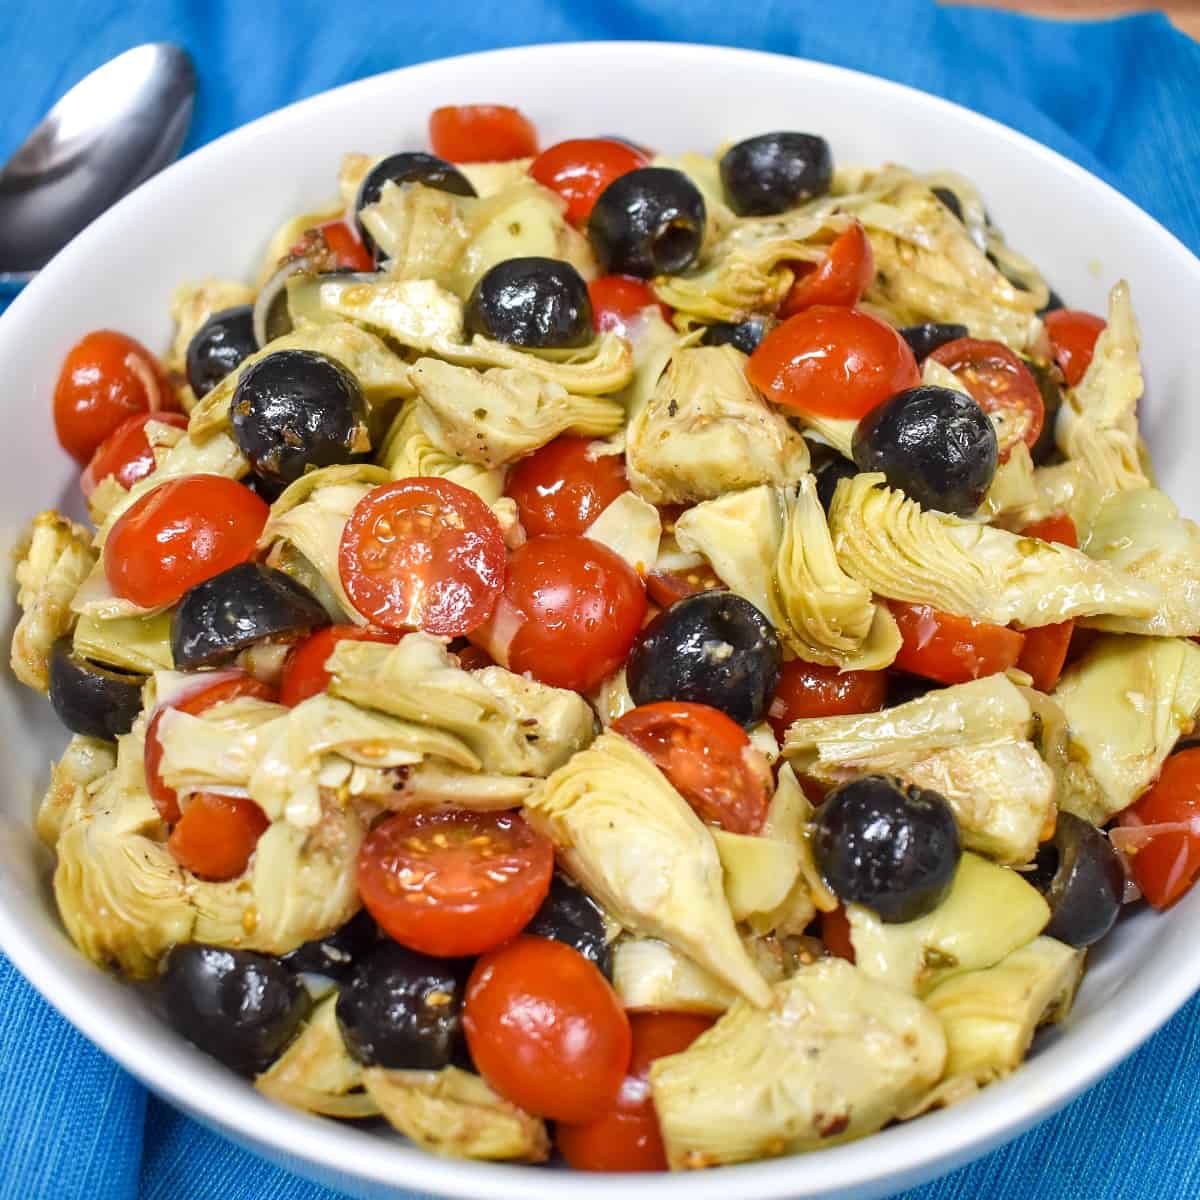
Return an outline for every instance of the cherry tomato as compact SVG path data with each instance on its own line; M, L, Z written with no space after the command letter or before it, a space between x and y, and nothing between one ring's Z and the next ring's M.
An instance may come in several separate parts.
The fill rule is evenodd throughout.
M606 275L587 283L592 308L594 329L598 332L612 331L623 336L628 335L631 326L647 308L657 307L666 322L671 320L671 309L658 301L648 284L644 280L622 275Z
M881 320L856 309L817 305L790 317L768 333L747 363L746 372L751 382L771 400L787 408L835 418L859 418L891 396L920 382L920 373L911 349L897 331Z
M348 597L358 612L374 624L392 629L420 629L433 634L455 636L474 630L493 610L505 580L505 548L498 521L486 504L473 492L445 478L414 477L383 484L371 490L358 502L343 531L339 552L339 573Z
M169 824L180 821L180 810L177 793L162 781L160 767L163 750L157 735L163 712L172 709L192 715L197 715L221 703L240 697L252 697L265 700L275 700L274 691L247 673L233 676L225 675L215 683L192 692L169 705L162 706L155 711L147 727L144 745L144 773L149 794L163 820Z
M1200 748L1181 751L1167 758L1157 782L1120 817L1122 827L1146 827L1146 841L1131 852L1131 863L1135 882L1153 908L1165 910L1190 889L1200 872Z
M324 223L318 227L324 238L326 245L335 257L338 267L357 272L371 272L376 269L372 255L359 238L356 232L346 221L339 219Z
M1031 450L1037 442L1045 421L1045 407L1036 379L1019 357L1001 342L964 337L948 342L931 352L929 357L949 369L992 420L996 427L1000 461L1005 461L1016 444L1023 441Z
M373 629L352 625L334 625L320 629L292 647L285 660L279 693L279 702L290 707L326 690L331 678L324 664L337 643L343 640L367 641L377 643L397 643L403 635L399 632Z
M610 548L584 537L557 535L533 537L511 555L505 589L490 619L469 637L500 663L516 673L530 672L535 679L552 686L588 691L620 668L641 626L646 607L645 589L636 572Z
M185 414L170 412L147 412L130 417L114 430L96 450L81 476L80 483L84 496L88 498L105 478L114 477L120 486L127 490L154 470L156 465L154 454L147 437L145 427L148 422L154 421L185 430L188 422Z
M850 227L835 239L822 262L815 264L797 264L795 280L780 309L780 315L786 317L816 305L854 307L874 278L875 267L872 249L861 222L855 220Z
M1069 387L1075 387L1082 380L1093 357L1095 345L1099 335L1106 327L1106 321L1100 316L1080 310L1060 309L1046 314L1043 319L1052 346L1054 357L1063 373Z
M784 663L774 697L768 709L767 719L781 742L790 724L799 719L868 713L880 710L886 700L887 678L885 671L840 671L836 668L796 659Z
M630 1063L632 1040L630 1025L616 994L598 968L573 948L561 942L525 935L483 956L475 966L466 991L463 1024L471 1057L484 1079L504 1097L529 1113L561 1121L582 1122L597 1118L612 1106Z
M1031 629L1024 631L1025 642L1016 665L1032 677L1034 688L1045 693L1051 691L1062 673L1075 627L1073 619L1063 622ZM1078 536L1073 520L1064 513L1056 513L1022 530L1023 535L1078 548Z
M520 932L536 912L549 891L554 861L553 847L549 839L532 829L518 813L441 809L397 813L383 821L365 839L358 858L357 879L363 902L381 928L398 942L420 952L445 957L475 955L495 947Z
M623 456L610 454L593 454L593 439L563 436L556 439L519 462L509 474L505 493L516 502L523 528L530 537L549 533L581 535L609 503L628 490Z
M99 330L88 334L66 354L54 392L54 418L58 438L64 449L82 465L87 463L99 446L126 420L137 413L179 409L178 400L155 357L137 340L112 330Z
M677 571L651 571L646 578L646 587L651 600L662 608L667 608L679 600L700 592L724 587L723 583L709 565L706 563L696 567Z
M569 139L556 144L543 151L530 166L530 173L537 182L559 194L566 202L566 216L572 223L581 224L587 220L598 197L615 179L636 169L649 165L649 157L627 143L605 138Z
M772 782L769 768L761 753L754 749L745 731L723 712L703 704L668 701L638 706L615 720L610 728L629 740L651 759L702 820L736 834L755 834L761 829L770 803Z
M200 474L165 481L136 500L112 526L103 550L105 574L115 595L148 609L172 604L195 585L253 557L259 537L269 515L269 505L246 486L223 476Z
M1068 546L1072 548L1078 548L1078 536L1076 527L1072 518L1064 512L1056 512L1022 529L1022 535Z
M576 1170L607 1171L666 1171L668 1166L649 1084L649 1068L655 1060L684 1051L715 1022L711 1017L695 1014L660 1012L631 1013L632 1053L629 1068L613 1106L601 1116L582 1124L560 1123L556 1129L556 1142L568 1164Z
M432 112L429 119L429 136L433 153L449 162L460 163L507 161L534 156L538 150L537 132L532 123L517 108L501 105L476 104L440 107Z
M845 908L840 906L831 912L822 912L820 917L821 939L829 953L853 964L856 960L856 954L851 939L851 928Z
M270 822L259 806L249 799L209 793L198 793L191 796L187 807L168 838L168 849L180 866L203 880L223 881L235 878L243 873L262 833L269 827Z
M890 601L889 605L899 627L903 643L893 665L898 669L949 685L961 683L1007 670L1016 664L1024 644L1024 635L1008 628L938 611L927 605Z

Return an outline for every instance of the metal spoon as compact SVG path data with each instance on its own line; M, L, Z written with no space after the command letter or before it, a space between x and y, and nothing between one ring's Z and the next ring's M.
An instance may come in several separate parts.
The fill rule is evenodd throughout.
M75 235L111 205L175 158L188 131L195 94L195 74L187 52L169 43L143 44L119 55L85 77L55 104L0 172L0 292L17 291Z

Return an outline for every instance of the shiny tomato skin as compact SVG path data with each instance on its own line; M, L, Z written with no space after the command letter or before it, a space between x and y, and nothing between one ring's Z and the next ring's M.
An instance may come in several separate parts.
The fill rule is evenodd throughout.
M339 219L324 223L318 227L324 238L327 246L336 259L338 267L356 272L371 272L375 270L375 263L370 252L359 238L353 227L344 220Z
M1082 310L1058 309L1045 314L1043 320L1052 345L1054 358L1062 371L1069 387L1076 387L1085 374L1092 360L1097 339L1108 323L1100 316Z
M771 800L772 778L765 759L753 747L745 730L724 713L707 705L678 701L667 701L637 706L614 721L610 730L623 736L651 759L702 820L736 834L755 834L761 830Z
M649 165L649 157L628 143L606 138L584 138L560 142L544 150L531 165L530 174L539 183L556 192L566 201L566 219L577 225L586 222L599 195L616 179L636 169Z
M647 308L657 308L665 321L671 321L671 309L658 301L650 286L643 280L626 275L605 275L589 282L587 286L593 314L593 326L597 333L610 331L626 337Z
M244 872L260 837L271 824L259 806L249 799L208 793L198 793L191 796L187 807L168 838L168 849L180 866L202 879L219 882L235 878Z
M516 464L508 475L506 494L516 502L522 525L527 535L560 534L581 535L610 503L629 489L622 455L592 453L594 439L562 436L547 444Z
M320 629L292 647L285 661L279 692L279 703L293 707L306 699L325 691L331 678L325 668L325 662L338 642L345 640L365 641L386 644L396 644L404 634L394 631L373 629L354 625L333 625Z
M489 507L476 494L450 480L431 477L412 477L378 485L360 499L344 528L339 549L339 574L349 599L359 613L374 625L400 630L420 629L435 635L457 636L474 630L492 612L505 580L505 548L499 523Z
M148 609L172 604L193 586L255 556L257 542L269 514L269 505L246 486L223 476L199 474L165 481L138 498L117 520L108 534L103 553L105 574L115 595Z
M614 1103L630 1062L632 1045L631 1026L612 987L594 964L565 943L524 935L483 956L473 969L467 989L462 1021L472 1059L484 1079L504 1098L535 1115L567 1122L589 1121L603 1114Z
M1078 549L1078 533L1073 519L1064 512L1056 512L1023 528L1021 532L1024 536L1064 545Z
M506 105L472 104L440 107L432 112L429 119L429 136L433 153L444 160L454 163L493 162L507 161L534 156L538 150L537 128L517 109Z
M178 411L179 403L156 358L141 343L126 335L112 330L98 330L86 335L65 357L55 389L53 407L56 430L60 444L81 465L85 465L100 446L126 419L141 412Z
M1131 853L1131 863L1135 882L1151 906L1160 911L1167 909L1190 889L1200 874L1200 749L1190 749L1168 756L1156 783L1123 814L1120 822L1122 826L1155 826L1196 822L1196 829L1184 828L1160 833Z
M1032 677L1034 689L1049 693L1057 682L1065 665L1075 627L1073 619L1060 623L1024 630L1024 644L1016 665ZM1078 548L1077 530L1072 519L1064 513L1055 513L1027 527L1022 531L1023 535Z
M537 911L549 891L555 858L550 840L530 827L518 813L440 809L403 812L388 817L365 838L358 858L357 877L362 901L381 928L392 938L413 950L440 957L457 957L484 953L518 934Z
M1024 634L1008 628L938 611L929 606L890 601L889 606L899 626L903 642L894 664L895 668L949 685L962 683L1006 670L1016 665L1024 645Z
M788 317L804 309L817 305L852 307L858 302L873 280L875 272L874 257L870 242L861 223L855 219L850 227L836 238L820 263L799 265L795 281L784 300L779 313L780 317Z
M888 398L919 383L921 375L912 352L898 332L881 320L857 309L817 305L788 318L769 332L747 362L746 373L751 382L772 401L787 409L835 418L860 418Z
M181 429L187 429L187 417L181 413L167 412L147 413L131 416L114 430L96 450L80 478L81 489L85 497L90 497L95 489L105 478L113 477L125 491L152 473L156 465L154 454L147 437L145 427L148 422L153 421Z
M877 711L884 706L887 690L887 676L885 671L852 671L840 672L837 668L795 659L783 664L778 685L766 716L780 742L789 726L798 719L869 713Z
M700 592L724 587L723 583L709 565L706 563L696 567L677 571L651 571L646 578L647 591L651 600L661 608L667 608L679 600Z

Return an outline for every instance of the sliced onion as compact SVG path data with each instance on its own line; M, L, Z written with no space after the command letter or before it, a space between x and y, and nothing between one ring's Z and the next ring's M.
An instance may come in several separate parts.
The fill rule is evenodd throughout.
M316 275L318 268L318 263L315 255L304 255L284 262L273 274L260 290L255 301L252 317L252 327L256 343L261 350L268 344L267 325L269 313L277 298L285 291L287 282L293 275L300 274Z

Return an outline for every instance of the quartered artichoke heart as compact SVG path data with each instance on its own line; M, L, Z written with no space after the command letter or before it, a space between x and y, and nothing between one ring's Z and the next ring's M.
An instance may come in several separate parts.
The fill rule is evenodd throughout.
M425 476L446 478L474 492L489 505L495 504L503 494L505 483L504 470L490 468L467 460L435 443L425 431L425 424L419 400L414 399L406 402L393 420L380 451L379 460L396 479Z

